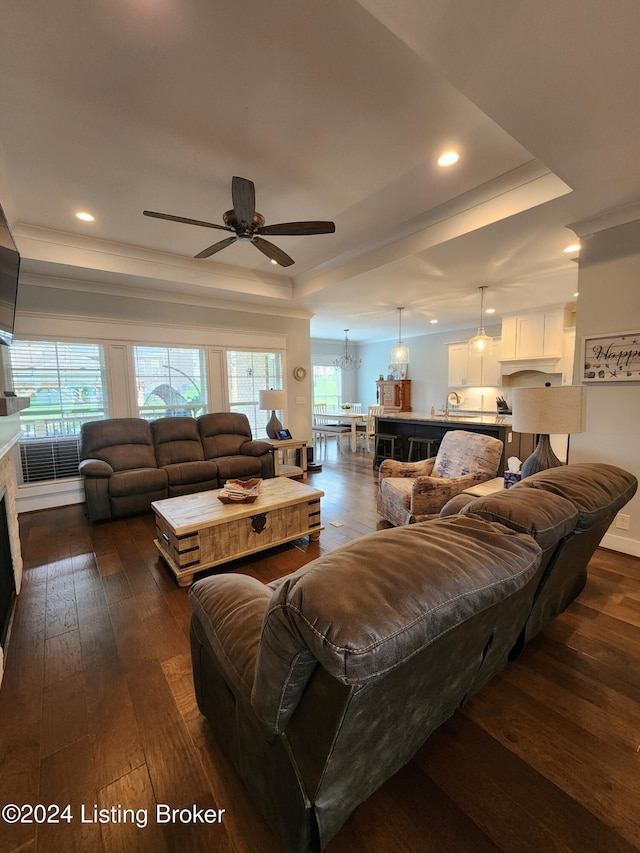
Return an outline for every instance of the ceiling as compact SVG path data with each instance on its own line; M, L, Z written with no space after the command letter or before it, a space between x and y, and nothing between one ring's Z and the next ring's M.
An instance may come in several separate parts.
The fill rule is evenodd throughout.
M0 37L0 198L21 254L25 281L58 280L117 294L177 294L186 300L259 304L266 310L310 312L313 337L340 338L346 326L353 341L384 340L398 335L398 306L403 306L403 337L479 325L479 285L488 285L484 304L500 314L573 300L577 285L576 255L562 252L577 237L567 226L640 201L640 112L638 108L640 7L635 0L617 0L615 16L603 0L428 0L246 0L242 3L196 0L68 0L61 4L13 3L3 10ZM144 217L144 208L217 223L231 206L232 175L250 178L256 185L256 206L269 224L311 219L333 219L336 234L269 238L297 261L291 268L275 267L251 245L241 241L204 261L192 256L225 235L214 230ZM450 147L460 152L460 162L446 170L436 165L437 156ZM88 209L96 221L82 224L73 214Z

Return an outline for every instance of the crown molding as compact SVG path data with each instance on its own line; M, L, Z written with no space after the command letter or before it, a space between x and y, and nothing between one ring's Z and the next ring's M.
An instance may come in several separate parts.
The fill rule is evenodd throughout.
M640 202L631 205L605 212L589 218L566 225L580 238L605 230L640 220Z

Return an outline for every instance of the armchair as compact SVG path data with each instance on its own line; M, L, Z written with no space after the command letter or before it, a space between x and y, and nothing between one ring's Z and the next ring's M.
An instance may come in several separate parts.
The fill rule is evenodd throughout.
M503 449L502 441L487 435L460 430L450 430L443 437L436 456L419 462L406 463L388 459L382 462L379 469L379 488L377 502L378 514L396 526L408 524L426 520L439 512L449 499L475 484L489 480L496 476Z

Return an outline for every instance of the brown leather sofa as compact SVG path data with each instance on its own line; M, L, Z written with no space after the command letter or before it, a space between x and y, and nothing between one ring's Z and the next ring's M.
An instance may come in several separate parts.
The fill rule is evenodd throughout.
M372 533L324 555L293 574L269 585L243 574L216 575L199 581L190 590L192 663L198 704L257 804L287 851L321 850L357 807L409 760L430 734L518 652L533 625L536 631L581 590L590 557L616 512L634 495L638 483L631 474L609 465L566 466L536 475L501 495L471 500L461 513Z
M544 552L541 578L523 634L513 656L553 618L564 610L579 594L586 584L588 562L619 511L635 494L638 482L634 476L616 467L601 463L578 463L546 470L525 478L510 488L482 498L460 494L442 509L442 516L457 512L504 524L517 532L528 532L543 546ZM569 535L562 537L554 547L552 540L543 539L540 519L530 511L532 489L534 500L544 500L548 504L550 495L573 504L576 515L575 525Z
M268 442L253 440L249 421L244 414L223 412L206 414L196 419L187 417L161 418L151 422L136 418L118 418L84 423L81 433L79 471L83 475L86 501L90 519L94 521L125 516L150 509L151 501L222 487L229 478L273 477L273 460L272 447Z

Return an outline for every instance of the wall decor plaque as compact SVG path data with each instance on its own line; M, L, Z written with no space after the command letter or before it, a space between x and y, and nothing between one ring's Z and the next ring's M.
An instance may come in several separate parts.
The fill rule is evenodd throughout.
M582 382L603 382L640 381L640 331L627 332L583 337L583 365Z

